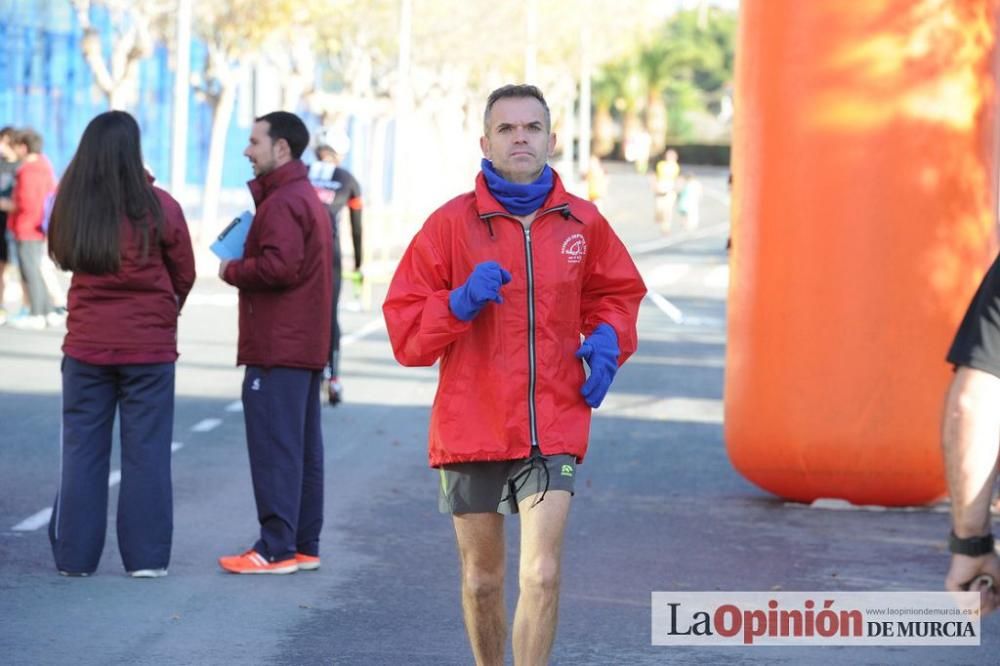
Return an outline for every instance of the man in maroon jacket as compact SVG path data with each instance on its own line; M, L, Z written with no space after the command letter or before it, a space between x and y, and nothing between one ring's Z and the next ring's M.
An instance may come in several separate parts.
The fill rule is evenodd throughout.
M307 178L307 168L299 158L310 140L305 124L294 114L278 111L256 118L244 155L250 160L256 178L248 183L257 209L245 242L243 258L221 262L219 276L239 289L239 336L237 364L246 366L242 395L250 463L261 534L254 546L243 554L219 558L221 567L233 573L281 574L318 569L323 500L323 448L320 419L320 389L330 336L332 292L332 234L329 217Z

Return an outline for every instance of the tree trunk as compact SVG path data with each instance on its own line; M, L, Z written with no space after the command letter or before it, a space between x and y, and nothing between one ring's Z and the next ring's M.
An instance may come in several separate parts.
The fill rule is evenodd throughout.
M610 155L614 149L615 145L614 128L614 121L610 112L609 104L603 103L597 103L595 107L593 125L592 150L599 158L604 158Z
M127 98L129 97L127 87L120 81L107 92L109 104L109 109L114 110L128 110L128 103Z
M216 233L220 226L218 218L218 207L221 190L226 140L235 102L238 77L238 72L231 72L228 76L220 77L220 92L213 109L210 145L204 185L202 212L199 226L193 233L196 245L201 238L207 238Z
M649 95L647 102L646 115L646 126L652 137L652 148L651 152L655 155L661 153L665 148L667 143L668 125L668 117L667 108L662 96L659 94Z

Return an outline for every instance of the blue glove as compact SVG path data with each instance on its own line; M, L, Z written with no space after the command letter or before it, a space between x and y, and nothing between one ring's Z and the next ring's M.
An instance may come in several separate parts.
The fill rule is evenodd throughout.
M488 261L477 264L465 283L461 286L451 291L449 298L450 309L457 318L463 321L471 321L488 302L503 303L499 288L511 281L511 274L494 261Z
M599 407L611 385L618 368L618 357L620 352L616 332L609 324L601 323L584 341L575 356L586 361L590 369L590 375L581 388L581 393L588 404L593 408Z

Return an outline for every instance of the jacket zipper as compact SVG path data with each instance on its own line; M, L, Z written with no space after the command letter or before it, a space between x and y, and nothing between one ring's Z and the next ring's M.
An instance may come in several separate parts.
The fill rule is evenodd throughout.
M529 388L528 392L529 432L532 449L539 449L537 430L536 397L536 361L534 293L532 247L530 229L522 225L525 241L527 284L527 298L529 333L528 339L529 361ZM568 204L563 204L542 211L537 214L532 223L549 213L556 212L561 212L567 217L571 216ZM499 216L506 217L513 217L505 213L489 213L479 216L482 220L488 223L490 218Z
M525 240L527 285L528 296L527 300L529 332L528 340L529 362L529 393L528 397L529 419L529 426L532 448L538 447L537 427L535 397L536 387L536 364L534 292L532 250L530 228L522 227Z

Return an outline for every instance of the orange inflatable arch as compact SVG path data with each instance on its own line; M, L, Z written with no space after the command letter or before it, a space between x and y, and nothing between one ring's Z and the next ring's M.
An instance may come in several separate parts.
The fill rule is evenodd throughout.
M996 253L997 165L997 0L942 2L927 0L742 0L736 81L736 121L733 150L733 236L725 394L725 438L732 465L751 482L783 498L806 502L827 496L859 504L910 505L935 501L946 492L938 434L943 394L952 371L943 360L956 327L980 279Z

